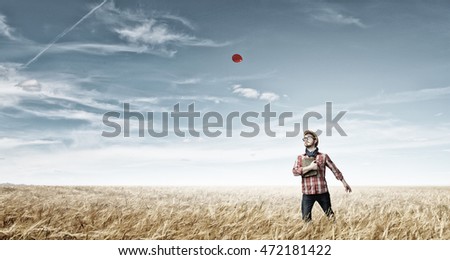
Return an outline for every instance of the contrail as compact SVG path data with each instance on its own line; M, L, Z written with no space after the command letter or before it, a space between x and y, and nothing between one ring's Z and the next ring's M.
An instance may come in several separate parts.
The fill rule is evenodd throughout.
M55 39L51 42L41 51L34 57L24 65L23 64L22 68L26 68L27 67L36 60L45 52L51 47L60 39L72 30L77 26L83 21L87 18L99 8L107 2L107 0L104 0L104 1L94 8L80 19L80 20L70 27L65 29L64 31L57 36L56 35Z

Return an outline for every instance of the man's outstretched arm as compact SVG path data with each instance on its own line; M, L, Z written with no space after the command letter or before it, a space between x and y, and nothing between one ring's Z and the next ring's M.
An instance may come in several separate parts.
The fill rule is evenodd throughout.
M346 192L352 192L352 190L348 183L345 180L341 172L340 171L333 162L328 155L325 156L326 166L332 171L336 178L342 182L344 186Z
M348 193L352 192L352 190L348 183L344 180L346 179L342 179L341 181L343 184L346 191L346 192L350 192Z

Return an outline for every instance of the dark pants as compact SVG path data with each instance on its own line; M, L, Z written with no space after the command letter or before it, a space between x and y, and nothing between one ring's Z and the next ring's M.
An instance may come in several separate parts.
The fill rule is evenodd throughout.
M314 203L317 201L325 213L328 217L332 217L334 216L334 212L332 210L331 205L331 201L329 192L328 192L321 194L317 194L311 195L303 194L302 201L302 218L307 222L311 221L312 220L312 216L311 214Z

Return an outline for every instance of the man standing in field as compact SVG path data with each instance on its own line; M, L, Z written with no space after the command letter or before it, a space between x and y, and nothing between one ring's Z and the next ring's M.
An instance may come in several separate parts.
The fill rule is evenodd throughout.
M307 129L304 133L304 138L302 139L306 148L304 154L299 155L292 171L295 176L302 176L302 191L303 195L302 200L302 218L307 222L312 220L311 214L314 203L317 201L325 213L329 217L333 217L334 213L331 207L331 201L325 177L325 171L327 166L333 172L336 178L342 182L346 191L351 192L351 187L346 182L342 174L327 154L320 153L318 147L319 140L317 134Z

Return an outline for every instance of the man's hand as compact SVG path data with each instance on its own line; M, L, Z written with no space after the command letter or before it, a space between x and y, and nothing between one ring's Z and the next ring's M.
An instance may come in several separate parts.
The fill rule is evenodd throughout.
M318 168L316 161L313 161L309 166L309 170L317 170Z
M310 165L303 167L302 166L302 170L303 174L304 174L312 170L317 170L318 168L318 167L315 161L313 161Z
M351 193L352 191L351 187L346 182L343 178L342 181L342 182L344 186L346 192L347 192Z

